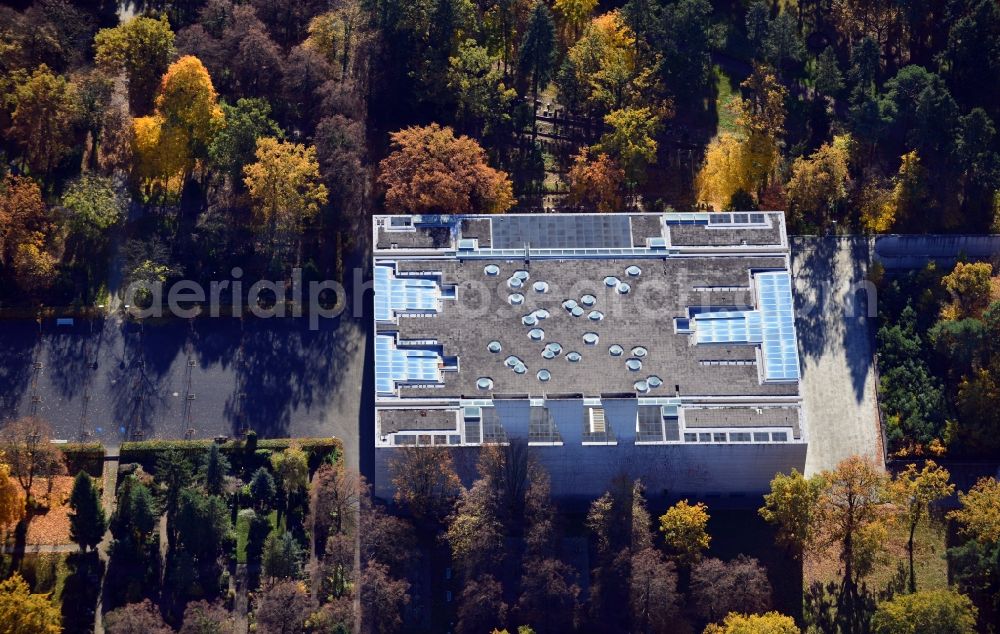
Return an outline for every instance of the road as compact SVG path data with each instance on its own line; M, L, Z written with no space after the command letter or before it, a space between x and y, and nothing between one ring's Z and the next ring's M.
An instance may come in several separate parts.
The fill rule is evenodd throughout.
M801 359L803 405L809 444L805 467L807 475L835 467L839 461L853 454L868 455L882 464L881 438L876 400L872 342L874 316L869 317L868 306L874 307L875 297L866 298L865 283L869 258L869 242L867 238L842 237L792 239L792 270L796 298L796 323Z

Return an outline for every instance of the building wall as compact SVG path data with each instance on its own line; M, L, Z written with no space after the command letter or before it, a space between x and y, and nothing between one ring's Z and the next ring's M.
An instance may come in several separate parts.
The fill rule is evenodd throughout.
M769 490L769 482L777 472L788 473L791 469L804 470L807 444L801 443L696 445L692 444L589 446L568 443L561 446L538 446L531 449L549 471L552 481L552 494L558 498L591 500L601 495L615 477L624 476L630 479L641 478L651 496L672 497L682 495L696 496L737 494L751 496L763 494ZM375 495L388 498L393 494L387 471L387 464L395 449L381 448L376 450ZM474 469L478 448L467 447L452 449L457 469L468 484L475 476Z

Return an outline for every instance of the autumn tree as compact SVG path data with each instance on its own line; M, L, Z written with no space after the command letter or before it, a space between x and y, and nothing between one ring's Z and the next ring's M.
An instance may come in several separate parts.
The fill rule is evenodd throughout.
M777 541L791 550L798 561L814 541L814 525L817 518L817 505L822 485L819 477L806 478L794 468L789 475L778 473L770 482L770 493L764 495L764 505L757 512L766 521L777 526Z
M580 589L575 582L576 574L572 567L554 557L532 557L524 563L521 581L521 595L518 600L516 613L523 622L529 622L539 634L557 634L572 630L578 606L577 601Z
M10 466L6 462L2 451L0 451L0 539L4 536L6 530L20 520L24 514L24 502L14 480L10 476Z
M458 104L456 116L461 129L484 139L500 142L499 136L512 126L512 105L518 94L504 77L497 60L486 47L480 46L474 39L469 39L459 45L456 55L450 58L447 79L449 88Z
M745 140L731 133L725 132L713 138L706 150L704 163L697 176L695 184L698 200L713 203L721 209L738 192L751 192L756 190L759 184L752 179L753 174L749 149Z
M43 63L23 80L17 83L8 99L12 108L7 135L21 147L25 161L25 165L35 172L48 175L74 147L72 131L77 118L77 103L73 86L63 77L55 74Z
M602 137L598 146L600 150L615 158L624 171L627 178L632 182L637 183L645 180L645 171L647 166L656 163L658 143L655 138L661 127L661 116L648 107L641 108L626 108L610 112L605 118L605 123L610 129Z
M410 127L390 134L393 150L380 164L378 182L386 188L385 203L387 210L393 213L503 213L515 204L512 185L505 172L495 170L488 165L485 153L476 141L463 135L456 138L451 128L432 124L425 127Z
M298 443L293 442L286 450L272 454L271 460L272 469L280 483L285 499L285 510L288 511L292 506L294 501L308 486L309 473L308 456Z
M957 522L963 535L983 543L995 543L1000 542L1000 482L993 478L982 478L967 492L959 492L960 508L950 512L949 517Z
M586 209L604 213L624 210L621 193L625 178L625 172L605 153L599 153L592 159L588 148L583 148L576 156L567 176L569 184L569 204L580 206Z
M681 596L677 589L677 575L675 565L671 562L666 560L660 551L653 547L647 547L632 554L629 584L629 611L634 632L645 634L667 634L675 631L680 612Z
M458 599L457 618L455 629L456 634L475 634L488 631L497 624L507 622L508 607L503 598L503 585L491 575L486 574L465 583L461 594Z
M362 622L367 623L373 632L380 634L387 634L398 631L402 624L403 611L410 601L410 584L406 580L393 578L389 573L388 566L379 562L369 561L363 567L359 582L360 601L362 608Z
M993 271L992 264L985 262L978 262L974 263L958 262L951 273L943 277L941 281L943 288L951 294L953 301L952 305L956 319L972 316L977 316L988 306L991 295L991 279Z
M871 630L874 634L898 634L904 632L908 634L973 634L977 632L976 623L977 611L968 597L946 589L927 590L900 595L890 600L881 602L872 617Z
M918 525L928 513L931 505L951 495L954 491L954 485L949 482L950 475L947 469L938 466L934 461L928 460L920 470L911 462L904 471L898 473L893 483L893 489L901 503L902 515L908 529L907 547L909 562L909 592L916 592L914 557L915 535Z
M95 63L113 73L124 71L129 81L129 98L133 111L141 115L149 111L158 85L174 54L174 34L165 15L157 19L145 17L135 17L119 26L100 30L95 37Z
M99 492L92 479L85 471L80 471L76 476L69 500L70 514L70 538L80 546L82 552L86 552L88 547L96 547L102 540L107 529L108 523L101 501Z
M104 615L103 619L105 630L108 634L170 634L174 631L165 623L156 606L146 598L140 603L131 603L119 608L110 611Z
M314 548L315 554L321 556L329 538L340 533L353 533L357 526L356 519L358 507L365 488L359 475L348 471L341 462L336 465L321 464L315 475L310 491L309 514L307 525L315 541Z
M705 629L704 634L800 634L800 630L796 625L794 619L776 612L769 612L762 615L748 615L736 613L729 613L721 624L711 624Z
M62 630L59 606L51 600L49 594L32 594L28 585L16 571L12 576L0 582L0 634L60 634Z
M210 144L216 131L223 123L223 112L217 103L217 95L208 72L198 57L184 56L172 64L163 76L155 102L155 109L152 115L134 119L134 150L137 160L137 173L142 180L162 183L168 191L178 191L195 167L197 162L207 158Z
M691 505L686 499L678 502L667 510L659 519L661 531L668 548L676 559L683 565L690 566L699 560L702 551L708 548L711 538L706 529L709 517L706 505L701 502Z
M254 209L257 220L270 240L279 239L286 243L294 239L298 245L296 262L301 261L301 237L306 223L317 215L320 208L327 203L327 187L321 182L315 147L281 141L267 136L257 140L256 162L244 167L244 181L254 202Z
M850 179L848 169L850 139L849 135L835 136L832 143L825 143L815 152L807 158L797 157L792 165L792 175L786 186L786 190L791 210L799 217L821 226L826 226L831 219L837 220L835 213L841 203L846 201Z
M58 261L53 252L53 242L56 237L52 229L52 223L38 184L31 179L19 176L7 176L0 184L0 263L9 266L19 287L28 293L33 293L50 285L56 277Z
M763 614L772 607L772 588L767 576L767 570L755 559L741 555L734 560L726 562L713 558L706 558L695 564L691 574L690 594L694 601L696 613L706 622L717 622L731 612Z
M30 503L33 498L32 489L36 476L47 478L51 484L51 477L65 473L63 454L51 442L52 430L50 425L39 418L28 416L9 423L0 432L0 444L4 451L7 462Z
M293 581L281 581L265 588L255 596L254 609L257 632L264 634L290 634L306 631L305 623L315 609L314 599L310 596L303 584Z
M838 547L843 565L843 585L849 600L856 602L857 581L871 570L888 536L888 527L891 521L890 507L891 499L888 488L888 478L869 457L853 456L840 462L834 470L822 473L824 487L818 500L817 525L817 538L822 545Z
M564 43L571 45L579 39L585 26L590 19L598 3L597 0L555 0L553 7L562 31L562 38Z
M233 630L233 615L220 604L201 601L190 601L184 609L183 622L178 634L231 634Z

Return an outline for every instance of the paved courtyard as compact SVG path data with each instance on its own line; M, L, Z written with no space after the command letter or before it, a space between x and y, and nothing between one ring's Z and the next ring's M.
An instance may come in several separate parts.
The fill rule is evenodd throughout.
M865 238L792 238L792 271L796 297L796 323L799 340L804 408L809 434L809 446L805 465L807 475L832 468L841 460L853 454L869 455L881 463L882 452L876 400L872 342L874 319L867 316L869 307L865 284L868 263L869 241Z

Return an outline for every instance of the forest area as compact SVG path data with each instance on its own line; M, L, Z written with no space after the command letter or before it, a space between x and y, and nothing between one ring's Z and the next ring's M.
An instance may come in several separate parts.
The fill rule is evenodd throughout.
M1000 10L994 1L765 2L529 0L312 1L304 2L197 0L127 3L42 0L0 6L0 171L0 293L6 306L87 306L106 304L113 292L133 281L204 280L232 269L286 279L298 267L307 281L332 276L372 212L489 212L546 210L783 209L794 232L988 232L997 221Z

